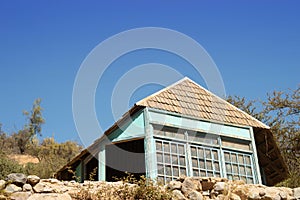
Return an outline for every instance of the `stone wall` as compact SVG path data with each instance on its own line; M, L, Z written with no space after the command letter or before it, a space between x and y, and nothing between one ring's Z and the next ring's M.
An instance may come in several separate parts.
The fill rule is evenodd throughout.
M169 190L173 195L173 199L186 200L186 199L199 200L207 200L211 199L226 200L295 200L300 200L300 188L271 187L267 187L263 185L246 184L242 181L229 181L223 178L211 178L189 177L182 177L175 181L172 181L168 184L164 186L163 190ZM0 200L6 200L10 199L17 200L37 200L41 199L48 200L72 200L79 193L84 190L92 193L96 193L108 187L117 188L116 186L124 183L120 182L92 182L78 183L74 181L60 181L56 179L41 179L35 175L26 176L22 174L10 174L5 181L0 179Z

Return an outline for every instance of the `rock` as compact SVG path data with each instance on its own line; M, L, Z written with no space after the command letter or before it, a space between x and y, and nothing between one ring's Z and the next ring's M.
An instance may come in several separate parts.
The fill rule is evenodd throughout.
M38 176L34 175L30 175L28 176L27 177L27 183L28 183L32 186L37 185L35 184L39 183L40 179Z
M298 200L300 200L300 187L296 188L294 188L293 191L293 196Z
M252 191L254 192L249 192L248 197L249 200L257 200L261 199L261 198L258 192L256 192Z
M4 189L5 187L6 182L4 180L0 180L0 190Z
M230 195L230 200L241 200L241 198L237 195L233 193Z
M186 197L181 193L182 192L178 190L174 190L172 191L173 197L174 199L177 200L186 200Z
M23 191L32 191L32 186L29 184L24 184L23 187Z
M47 200L72 200L72 199L69 194L66 193L62 194L51 193L47 194L34 194L27 199L28 200L42 200L40 199Z
M19 173L14 173L7 175L7 176L6 180L19 186L23 186L26 182L27 180L27 176L25 174Z
M227 190L227 186L225 182L217 182L214 186L214 191L219 192L219 193L225 190L226 188Z
M208 191L212 190L215 183L215 181L211 181L211 179L209 178L202 178L201 184L202 186L202 190L204 191Z
M8 198L6 196L2 195L0 195L0 200L7 200Z
M195 182L191 177L187 177L189 178L186 178L182 184L181 190L186 197L191 191L199 189L199 184L201 183L197 182L195 184Z
M265 196L266 192L265 194L265 191L260 191L259 194L261 197Z
M54 192L54 189L52 188L47 184L43 182L40 182L33 187L33 191L37 193L50 193Z
M175 189L179 190L181 189L181 187L182 183L178 181L170 181L167 186L168 189L173 190L177 190Z
M281 200L287 200L288 198L288 194L284 192L281 191L279 194L279 195L281 198Z
M22 188L17 186L13 184L9 184L4 190L4 192L8 193L21 192L22 190Z
M18 192L11 194L10 199L13 200L26 200L30 197L31 193L32 192Z
M188 199L193 200L202 200L203 198L202 194L196 191L191 191L188 195Z

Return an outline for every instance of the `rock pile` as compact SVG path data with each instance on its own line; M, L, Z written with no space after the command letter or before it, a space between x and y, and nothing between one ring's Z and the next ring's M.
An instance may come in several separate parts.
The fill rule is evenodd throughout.
M189 199L194 200L207 200L211 199L224 200L300 200L300 188L294 188L294 189L282 187L268 187L263 185L253 184L245 184L244 181L236 180L238 181L230 181L224 178L216 178L187 177L181 178L175 181L171 181L166 187L171 190L174 196L174 199L183 200Z
M182 177L175 181L172 181L165 186L165 189L172 191L173 199L181 200L185 200L189 199L194 200L207 200L211 199L224 200L295 200L300 200L300 188L271 187L267 187L263 185L246 184L242 181L230 181L224 178ZM72 200L73 196L83 190L87 190L92 193L99 191L99 188L107 187L110 188L124 183L121 182L90 182L78 183L74 181L60 181L56 179L41 179L34 175L26 176L23 174L10 174L5 181L0 179L0 200L37 200L41 199L48 200Z

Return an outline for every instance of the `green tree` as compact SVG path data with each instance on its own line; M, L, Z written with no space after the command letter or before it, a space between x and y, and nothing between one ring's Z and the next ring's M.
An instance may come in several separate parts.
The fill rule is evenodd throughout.
M35 137L33 136L42 136L42 126L45 122L45 121L42 115L42 111L43 109L40 104L41 104L41 99L39 98L34 101L33 106L30 112L26 111L23 111L23 115L27 116L28 122L24 127L23 129L18 131L18 132L15 136L16 142L21 154L24 154L30 141Z
M293 187L300 187L300 118L299 120L300 113L300 90L299 85L296 90L282 91L275 91L272 93L267 95L267 100L262 102L256 101L254 100L250 101L246 101L245 98L236 97L229 97L227 100L234 105L265 123L271 127L271 130L275 137L278 146L287 165L288 169L290 173L290 178L278 185Z

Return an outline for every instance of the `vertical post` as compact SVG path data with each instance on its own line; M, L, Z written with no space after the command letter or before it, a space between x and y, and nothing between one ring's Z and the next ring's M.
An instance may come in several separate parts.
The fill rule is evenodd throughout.
M251 128L250 126L250 132L252 144L253 152L253 157L254 161L253 166L254 164L253 168L256 170L252 170L256 172L255 175L256 175L255 179L257 180L253 183L260 184L262 184L261 173L260 174L260 169L258 161L256 146L255 141L253 130L252 126ZM259 182L256 182L257 181Z
M105 181L106 179L106 166L105 161L106 163L105 152L105 144L101 144L103 145L100 145L100 150L98 156L98 180L101 181Z
M185 154L186 152L186 162L187 172L187 176L193 177L191 176L193 176L192 161L191 155L191 151L189 143L188 133L186 130L184 134L185 135L186 145Z
M225 159L224 154L222 147L222 143L221 136L218 136L218 140L220 152L220 153L219 157L220 155L219 161L221 165L220 167L221 177L227 178L226 169Z
M154 180L157 178L157 164L156 157L155 144L153 134L153 128L151 124L150 125L149 117L150 119L148 108L146 107L143 111L144 117L145 137L144 141L145 159L146 177L151 179Z

